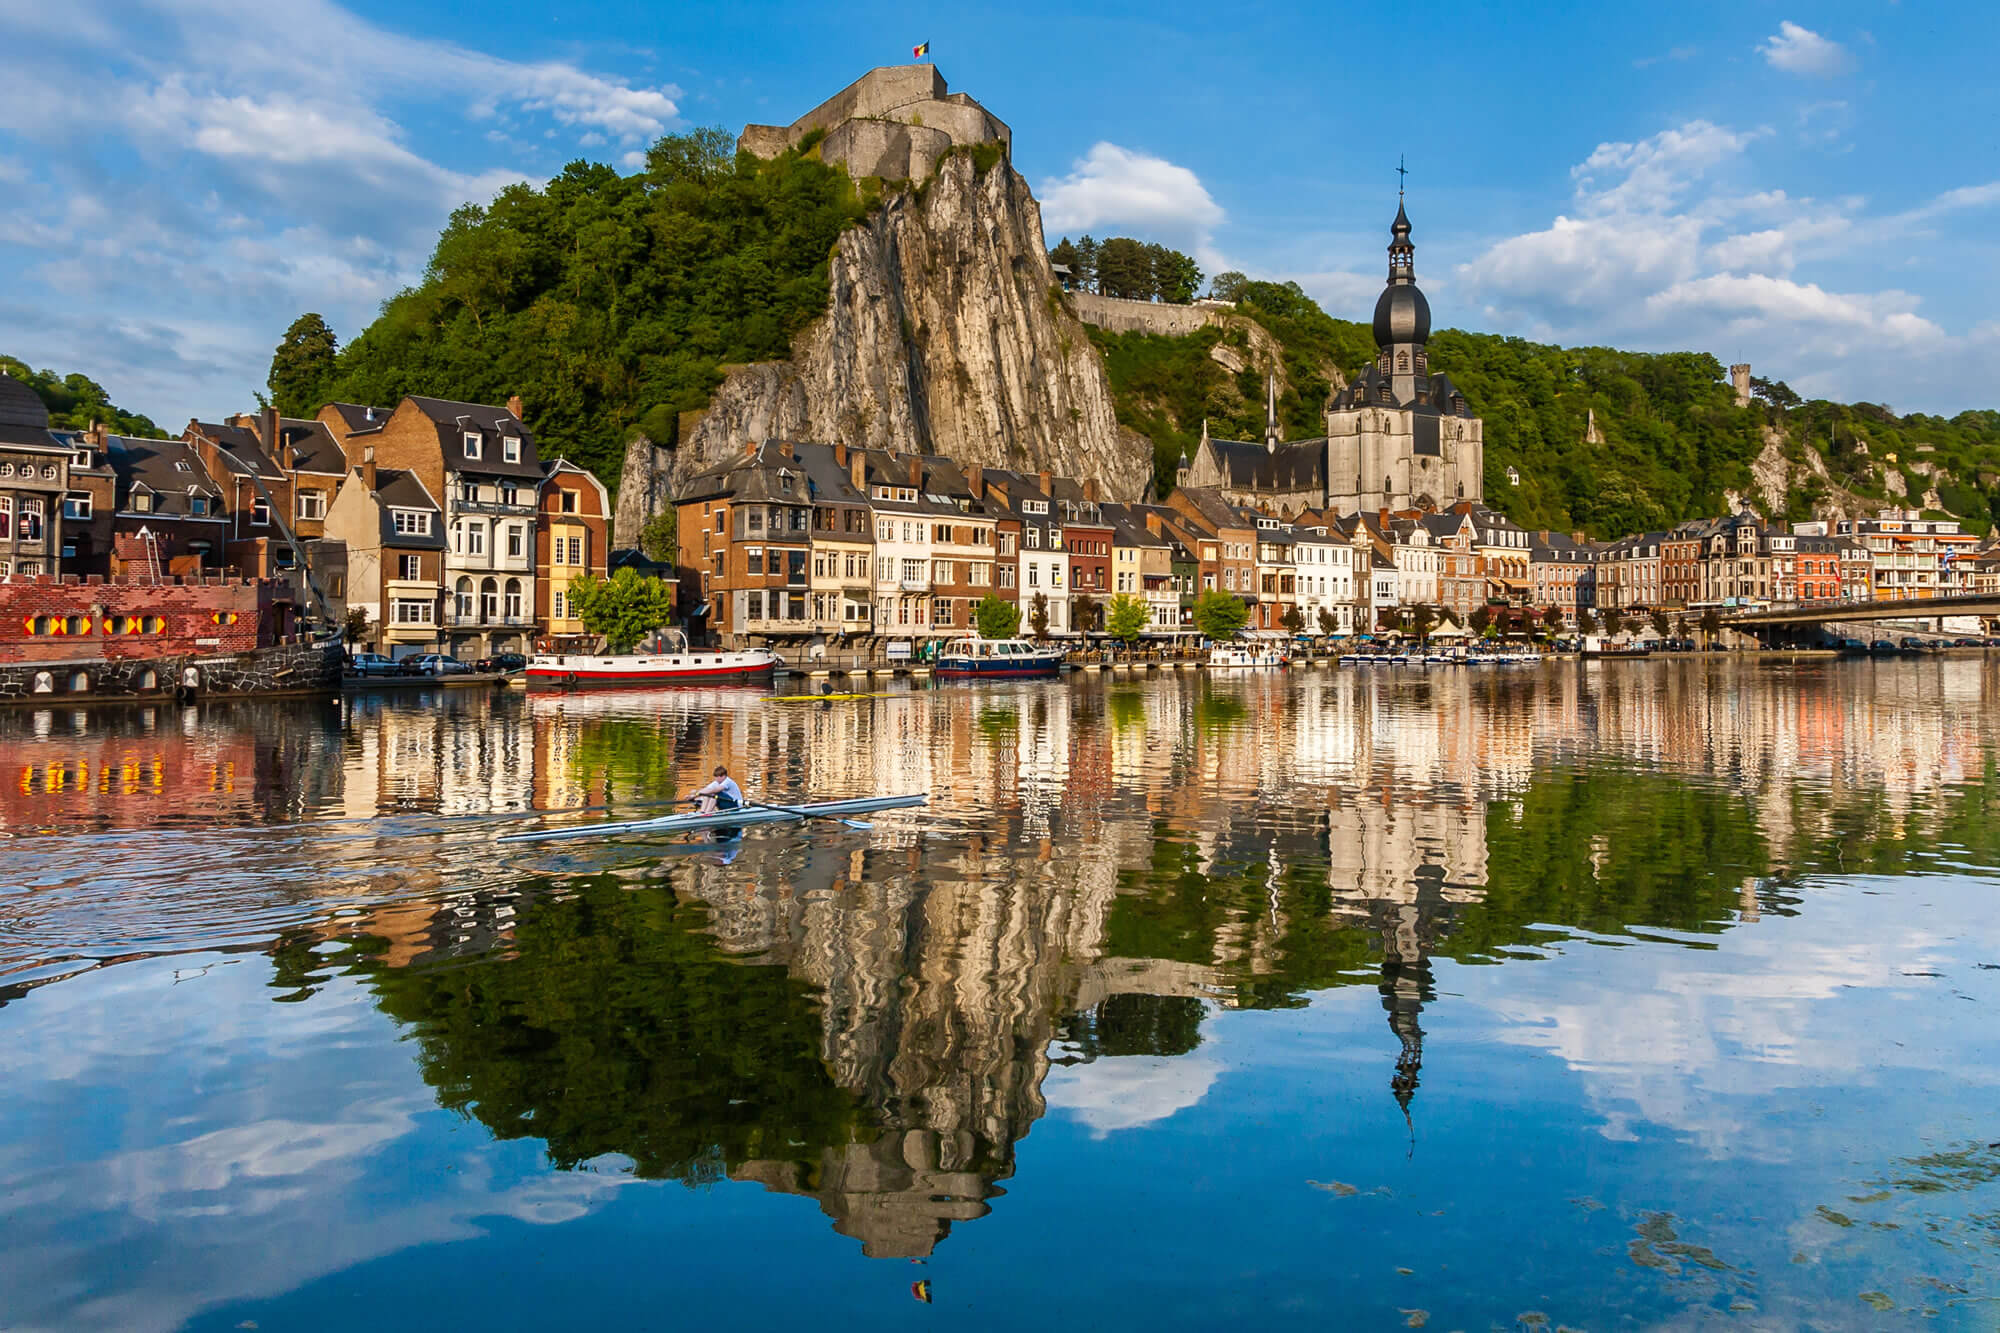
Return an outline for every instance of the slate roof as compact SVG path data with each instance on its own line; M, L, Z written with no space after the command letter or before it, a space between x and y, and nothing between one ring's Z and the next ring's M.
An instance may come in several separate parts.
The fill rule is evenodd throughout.
M62 445L48 431L50 417L46 407L30 386L0 371L0 443L58 448Z
M267 481L284 479L283 474L265 453L255 432L245 427L197 421L190 422L190 429L199 432L241 460L241 465L226 455L220 457L223 464L235 475L256 475Z
M506 408L410 395L406 399L435 424L447 470L487 476L512 476L540 480L543 476L532 431ZM485 438L479 460L465 458L462 436L466 430L478 430ZM523 443L519 462L506 462L500 440L507 435L517 436Z
M413 473L400 470L382 469L377 471L375 496L378 502L381 546L408 550L444 550L446 545L443 529L443 516L436 502ZM432 515L430 536L396 532L390 510L392 508L427 511Z
M278 455L294 470L342 477L347 469L345 456L327 424L314 420L280 418Z
M1393 398L1393 375L1384 377L1377 362L1371 362L1349 385L1334 396L1332 405L1337 411L1369 406L1389 406L1433 416L1455 416L1471 418L1470 403L1445 373L1439 372L1426 376L1426 392L1409 401L1382 402L1381 391L1385 385L1389 386Z
M363 433L378 430L385 424L393 413L393 409L346 403L332 403L325 405L334 409L340 416L349 433Z
M152 514L166 517L191 518L190 490L215 502L210 513L195 520L221 519L219 508L221 493L192 447L180 440L160 440L113 436L107 438L107 454L116 478L116 509L121 512L130 511L133 490L143 487L154 494Z
M1208 443L1219 463L1229 486L1235 489L1275 492L1307 491L1325 494L1326 437L1322 436L1304 440L1281 442L1271 451L1262 443L1211 438Z

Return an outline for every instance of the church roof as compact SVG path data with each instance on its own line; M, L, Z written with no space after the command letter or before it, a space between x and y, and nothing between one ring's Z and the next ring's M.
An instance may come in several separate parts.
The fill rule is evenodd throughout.
M1471 408L1464 395L1444 372L1437 372L1426 377L1427 391L1420 400L1384 402L1381 391L1387 386L1393 399L1393 376L1383 374L1378 362L1372 362L1349 385L1334 396L1332 405L1335 410L1345 410L1368 406L1391 406L1428 415L1471 417Z
M1320 437L1279 443L1274 450L1258 443L1210 438L1209 442L1228 485L1233 489L1267 492L1323 491L1325 480L1326 438Z

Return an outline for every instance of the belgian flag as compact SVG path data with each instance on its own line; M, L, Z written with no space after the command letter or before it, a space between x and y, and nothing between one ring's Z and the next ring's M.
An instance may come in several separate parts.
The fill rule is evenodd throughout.
M927 40L913 47L913 56L917 58L921 58L927 55L930 49L930 42Z

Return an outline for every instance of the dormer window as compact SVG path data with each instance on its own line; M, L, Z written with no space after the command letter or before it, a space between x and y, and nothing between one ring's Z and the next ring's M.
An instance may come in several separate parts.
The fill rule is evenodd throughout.
M192 496L190 500L190 513L194 516L205 516L208 511L208 502L206 497L198 496Z
M463 434L463 453L465 458L469 460L480 460L483 455L483 436L478 432L468 431Z
M87 448L80 448L73 453L72 466L81 469L89 469L94 467L94 459L92 451Z
M511 463L520 463L522 455L522 446L520 437L510 435L503 437L503 456L505 461Z
M131 508L136 512L146 513L152 511L153 503L153 498L149 493L137 492L130 496Z

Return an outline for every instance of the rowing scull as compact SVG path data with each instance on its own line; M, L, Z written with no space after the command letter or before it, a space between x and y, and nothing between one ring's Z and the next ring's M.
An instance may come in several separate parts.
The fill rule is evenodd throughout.
M705 814L686 812L635 821L587 823L562 827L531 830L501 836L499 843L520 843L690 831L863 813L925 804L929 796L919 793L839 800L789 807L749 804L734 810Z

